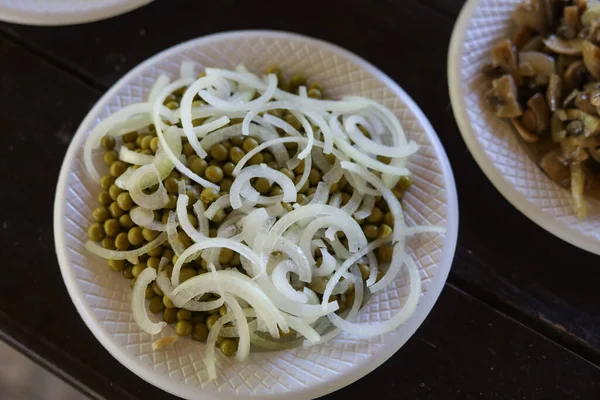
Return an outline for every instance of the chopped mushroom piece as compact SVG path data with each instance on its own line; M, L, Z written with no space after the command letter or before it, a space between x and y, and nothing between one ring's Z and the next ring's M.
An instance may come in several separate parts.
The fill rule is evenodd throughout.
M539 137L536 135L528 131L524 124L516 118L512 118L511 121L513 125L519 134L522 139L527 143L535 143L539 141Z
M568 92L579 87L581 83L585 80L587 73L584 65L582 61L575 61L569 65L563 74L563 88Z
M588 40L583 43L583 62L588 72L596 79L600 79L600 48Z
M600 118L590 115L578 109L566 109L568 120L580 120L583 124L583 133L585 137L591 137L600 134Z
M557 54L560 54L572 56L577 56L582 54L583 39L579 38L576 39L566 40L560 38L555 35L552 35L542 41L548 49Z
M561 155L559 150L555 150L548 153L542 157L538 164L547 175L554 181L560 185L564 187L569 187L570 183L570 172L568 167L563 164L560 160Z
M514 118L522 115L522 110L517 100L517 89L514 80L511 75L505 75L500 78L493 81L493 88L488 91L485 96L485 104L486 108L498 116L506 118Z
M559 107L560 99L561 101L562 84L560 76L556 74L552 74L550 77L548 86L546 92L546 99L551 110L552 111L556 111Z
M541 93L537 93L529 99L527 103L528 107L528 111L532 111L535 116L536 121L535 130L534 128L536 134L541 135L547 132L549 125L551 115L550 110L546 102L545 97Z
M512 16L513 19L522 26L526 27L534 31L543 32L549 27L548 13L551 10L547 10L546 2L543 0L523 0L517 7Z
M492 62L494 66L498 66L508 73L514 78L515 82L520 83L520 75L516 49L512 42L506 38L492 48Z

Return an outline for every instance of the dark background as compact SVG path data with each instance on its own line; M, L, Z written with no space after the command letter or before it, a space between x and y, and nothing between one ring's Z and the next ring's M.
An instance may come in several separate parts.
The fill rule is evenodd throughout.
M451 31L463 0L309 1L286 3L279 1L207 1L159 0L143 8L105 21L69 27L26 27L0 22L0 166L4 183L0 221L4 273L0 279L0 337L93 397L113 399L174 398L142 381L118 363L98 343L76 313L61 278L55 254L52 230L54 193L61 161L72 136L89 109L120 76L148 57L177 43L207 34L235 29L275 29L302 33L343 46L378 66L409 93L430 119L448 153L457 182L461 217L457 252L446 287L429 317L407 344L386 363L366 377L326 398L336 399L381 394L386 398L433 399L600 399L600 263L598 257L566 244L533 224L501 197L472 159L455 124L447 94L446 59Z

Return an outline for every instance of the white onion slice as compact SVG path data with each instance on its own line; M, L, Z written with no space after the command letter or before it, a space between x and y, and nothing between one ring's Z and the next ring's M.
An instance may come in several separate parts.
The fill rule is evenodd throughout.
M230 188L230 195L231 205L233 209L238 209L242 207L241 190L245 183L249 183L250 179L257 177L265 178L275 182L283 189L283 201L288 202L293 202L296 200L297 194L294 184L286 175L263 164L246 167L240 172Z
M84 246L89 251L105 259L114 260L123 260L134 259L145 254L149 251L163 244L167 239L167 235L164 231L152 241L137 249L125 251L111 250L103 248L100 244L92 241L87 241Z
M163 321L158 322L154 322L150 319L145 307L145 294L147 286L156 279L156 271L151 268L145 268L138 276L132 290L132 313L135 321L140 327L144 331L152 335L159 334L167 324Z
M178 225L177 220L176 213L172 211L169 213L166 227L166 231L168 236L168 240L174 252L178 257L182 255L185 250L185 246L178 236L177 229L176 229Z
M405 250L405 239L404 237L396 243L393 248L392 259L389 266L387 271L379 281L372 284L369 288L371 293L375 293L383 289L393 282L396 277L401 270L402 265L404 262L404 258L407 257Z
M128 190L128 188L127 183L131 176L135 171L134 167L129 167L128 169L115 180L115 185L121 189L124 190Z
M208 301L202 301L190 300L180 307L190 311L194 311L203 312L214 310L220 307L224 304L224 299L220 297L214 300ZM165 271L162 271L158 276L156 280L157 284L165 296L172 300L174 287L172 286L170 281Z
M288 324L288 326L296 331L306 338L310 343L317 343L322 337L307 323L301 319L293 316L283 314Z
M249 303L259 316L263 319L267 326L270 334L276 337L279 336L278 325L284 332L288 330L288 326L279 309L275 306L271 300L252 279L236 271L226 270L221 270L192 277L175 288L172 301L176 304L183 304L195 297L210 292L214 292L218 286L223 291L227 293L232 293Z
M287 134L294 136L303 136L295 128L284 120L274 116L270 114L266 114L262 117L264 121L274 126L283 130Z
M280 237L279 241L276 244L273 249L274 251L278 251L286 254L297 267L297 273L301 281L306 282L310 282L312 278L312 270L308 259L305 252L291 240L285 237Z
M238 348L236 354L236 359L241 362L245 361L248 358L250 350L250 333L247 321L243 311L240 305L232 295L224 292L223 297L226 304L233 314L239 337Z
M363 199L364 195L357 190L354 190L352 195L349 201L341 209L351 215L353 215L358 209Z
M337 264L336 258L332 256L325 247L320 247L320 249L322 260L321 264L318 268L315 263L315 265L313 268L313 275L321 277L331 275L334 271Z
M362 134L358 127L359 124L364 126L368 124L370 125L365 118L354 115L344 119L344 127L348 136L356 145L370 153L373 154L389 157L400 158L405 158L417 152L419 147L416 143L411 141L407 145L398 147L382 145L374 142Z
M438 226L424 225L422 226L414 226L406 227L406 234L410 236L411 235L413 235L423 233L428 233L445 234L447 230L446 229L445 227Z
M230 195L223 195L213 202L204 213L205 217L212 221L218 212L227 208L231 206Z
M148 98L148 103L152 104L155 100L158 95L170 82L170 80L168 76L164 74L161 74L156 80L150 91Z
M153 211L143 207L136 207L130 211L130 217L133 222L134 223L139 226L145 228L155 231L166 231L166 226L164 223L160 222L154 220L154 213Z
M357 220L362 220L370 216L375 205L375 197L370 195L365 195L363 199L362 203L360 207L353 215ZM359 191L355 189L355 193Z
M154 156L145 154L138 153L134 151L130 150L127 147L123 146L119 150L119 159L127 163L137 165L141 165L152 164L154 160Z
M159 148L155 156L153 163L160 175L160 181L165 180L174 168L173 164L167 156L163 145L159 142ZM177 128L172 126L167 129L164 134L165 140L173 154L178 157L181 156L182 148L182 144L180 139L177 134ZM158 183L158 178L154 175L146 175L140 182L140 188L145 189Z
M410 175L410 171L406 168L385 164L377 160L372 158L353 147L351 144L342 139L337 136L334 136L334 142L339 149L347 155L365 167L388 174L399 176Z
M192 82L188 79L180 79L166 86L157 97L152 107L152 114L157 136L164 149L165 154L177 169L179 171L202 186L217 189L218 191L219 187L194 173L181 162L178 157L173 152L169 146L162 131L161 122L162 122L159 111L162 103L169 94L182 87L190 85ZM189 91L189 88L186 93Z
M301 303L305 303L308 301L308 297L305 293L295 290L290 284L287 277L287 273L291 272L298 273L298 266L290 260L284 260L275 267L271 275L273 283L279 292L287 297L291 300Z
M220 336L230 338L234 338L239 337L239 332L236 326L229 327L225 327L225 326L221 328L220 335ZM248 323L249 332L251 333L255 332L258 328L258 320L256 319Z
M323 300L328 299L332 294L333 290L340 280L347 272L349 267L351 266L367 254L387 243L391 242L393 236L389 235L378 239L377 239L367 245L357 252L352 254L349 258L347 258L341 266L328 281L327 286L323 294ZM325 307L326 305L324 300L321 306Z
M349 322L334 314L329 314L328 317L333 324L342 330L350 333L358 338L367 338L384 334L392 331L404 323L414 312L418 303L421 291L421 281L416 263L410 257L406 257L405 264L408 270L410 282L410 292L401 310L388 320L383 321L360 323Z
M247 246L232 239L220 238L209 238L211 239L206 239L191 246L184 251L178 259L174 266L171 281L176 288L179 284L179 277L182 266L185 262L190 262L189 257L194 255L198 252L202 250L214 248L227 248L240 254L240 256L246 257L252 263L254 276L259 276L265 271L261 266L257 255Z
M140 181L148 174L153 174L157 180L160 179L159 172L153 164L149 164L138 168L132 175L127 184L129 188L129 193L133 201L140 206L152 210L157 210L162 208L169 202L167 191L161 180L158 185L158 189L152 194L148 195L143 192L140 186Z
M362 166L345 161L342 162L342 168L362 177L362 178L366 180L378 190L386 201L391 212L394 218L393 236L395 241L400 240L401 237L405 236L405 224L403 211L400 203L389 188L375 175Z
M336 208L340 208L341 203L342 199L342 194L339 192L335 193L334 193L329 200L329 205Z
M203 240L207 237L201 233L194 228L189 219L187 211L187 206L189 201L189 197L184 194L180 194L177 200L176 211L178 220L180 225L183 230L194 242L198 242Z
M204 237L209 237L209 223L205 215L205 209L204 205L201 200L198 200L193 206L194 211L198 220L198 230Z
M330 186L324 182L318 182L317 187L313 197L309 204L326 204L329 197L330 190Z

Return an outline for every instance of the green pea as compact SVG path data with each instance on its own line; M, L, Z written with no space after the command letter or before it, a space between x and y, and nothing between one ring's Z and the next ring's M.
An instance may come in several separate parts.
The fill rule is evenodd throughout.
M299 131L302 129L302 124L293 114L289 113L284 116L284 120L294 128ZM286 148L291 149L296 149L297 147L297 143L286 143Z
M159 145L160 141L158 137L154 137L153 139L152 137L150 144L150 148L152 152L156 153L159 147Z
M180 272L180 276L179 279L180 283L184 282L189 279L195 276L196 276L196 272L194 268L185 267L187 268L182 268Z
M134 131L132 132L127 133L122 137L124 142L135 142L138 136L138 133Z
M110 250L115 250L116 248L114 243L114 239L106 237L107 238L102 239L101 244L103 248Z
M98 196L98 199L101 204L107 206L105 205L109 205L112 201L112 200L108 192L106 191L101 191Z
M101 241L105 237L105 233L101 224L99 223L93 223L88 229L88 235L90 239L91 240L97 242Z
M235 166L232 162L228 162L224 164L222 168L224 172L225 176L232 177Z
M225 219L226 215L227 214L223 211L225 210L219 210L212 219L213 222L216 223L220 223Z
M156 296L155 295L154 291L153 291L151 286L150 285L146 287L145 293L145 297L147 300L151 299Z
M159 139L148 135L146 137L145 135L141 141L141 148L145 150L146 149L151 149L151 143L153 139Z
M177 320L177 308L166 308L163 312L163 319L166 323L171 324L176 322Z
M383 246L379 248L377 254L379 258L379 261L384 262L391 262L392 257L393 253L393 248L392 246L388 244Z
M383 218L383 213L380 208L376 207L374 207L371 213L366 219L369 222L375 224L375 223L379 223Z
M161 254L161 258L162 257L169 259L169 260L172 259L175 254L174 253L172 249L168 248L164 248Z
M267 151L262 153L263 155L264 163L268 163L266 164L273 162L274 158L272 154L269 152Z
M128 279L133 279L134 277L132 273L133 266L128 266L124 268L122 272L124 277Z
M321 90L314 88L312 88L307 91L307 94L309 98L321 99L323 96Z
M164 296L163 299L163 303L165 307L170 309L175 308L175 306L171 300L166 296Z
M124 260L108 260L107 263L108 267L113 271L120 272L124 270L126 265Z
M206 325L205 323L197 323L196 325L195 323L192 333L192 339L203 342L207 340L209 332L209 330Z
M216 144L211 148L210 153L210 154L215 160L222 161L226 161L228 158L229 154L227 147L222 143L218 143L220 144Z
M212 315L211 315L207 318L206 323L207 328L210 330L218 320L220 316L218 314L214 314Z
M160 259L163 248L161 245L158 246L148 251L147 254L150 257L155 257ZM142 231L142 236L143 234L143 229Z
M120 226L119 222L115 219L109 219L105 221L103 226L106 236L111 237L116 237L120 230Z
M125 229L129 229L133 227L134 224L133 223L129 214L123 214L118 220L120 225Z
M215 201L220 197L219 193L216 189L212 188L204 188L201 193L200 196L200 200L205 204L209 204Z
M255 189L261 194L265 194L269 191L271 187L271 183L265 178L259 178L255 181L254 185Z
M248 160L248 165L258 165L264 163L264 157L262 153L257 153Z
M281 195L283 194L283 190L278 185L274 185L269 192L269 195L272 196L276 196Z
M164 295L164 294L156 282L155 280L152 284L152 289L156 295L160 297L160 302L161 306L165 306L162 303L162 298Z
M92 216L96 222L102 223L108 219L109 217L109 212L107 208L102 206L99 206L93 211Z
M367 239L372 240L377 238L378 234L378 230L377 226L373 225L365 225L363 228L364 233Z
M205 175L206 179L213 183L217 183L221 181L223 179L223 175L224 175L223 171L220 167L216 166L209 166L206 168Z
M409 189L413 182L411 177L409 176L401 176L396 186L397 187L403 191Z
M231 249L226 248L222 248L220 251L218 259L220 264L226 264L230 262L232 260L234 253Z
M124 214L124 211L118 206L117 202L114 202L110 204L109 209L110 213L113 218L117 218Z
M403 192L400 188L396 186L397 187L392 188L392 192L397 199L402 199L404 193Z
M234 356L237 351L238 343L234 340L229 338L224 340L223 340L220 345L220 349L224 356L230 357Z
M158 270L159 265L160 263L160 259L157 257L149 257L146 261L146 263L147 267L152 268L156 270Z
M129 193L127 192L123 192L118 195L116 201L119 207L120 208L125 211L129 211L134 205L134 203Z
M233 146L229 151L229 158L232 162L232 163L236 164L245 156L245 152L240 148L236 146Z
M177 196L176 196L172 194L168 194L168 201L164 208L169 209L174 209L176 208L177 200Z
M309 180L310 184L315 186L320 182L321 178L321 174L317 169L313 168L312 167L309 176Z
M116 178L123 174L126 170L127 169L127 165L121 161L116 161L111 164L109 169L110 171L110 175Z
M104 190L109 190L112 185L114 184L115 178L109 175L104 175L106 176L101 177L99 182L101 186Z
M302 193L298 193L297 195L296 202L300 204L302 204L306 198L306 195Z
M150 241L148 242L152 241L158 237L159 233L158 231L154 231L147 228L143 228L142 231L142 236L143 236L145 240Z
M168 193L173 194L177 194L179 189L179 182L176 178L170 177L164 181L164 185Z
M392 228L386 224L383 224L379 226L378 231L378 238L380 238L388 236L393 232Z
M188 336L192 333L192 329L193 329L192 325L189 321L183 320L178 320L175 326L175 331L178 336Z
M204 175L204 174L208 167L208 163L204 160L199 158L196 156L198 158L192 159L194 160L190 163L188 159L188 164L191 171L200 176Z
M295 173L297 174L301 174L304 172L305 168L305 162L306 161L302 160L300 162L294 170Z
M110 150L114 148L116 142L114 137L106 135L106 136L103 137L101 143L102 147L107 150Z
M292 76L291 81L290 81L292 85L297 86L305 85L306 83L306 78L301 74L297 73Z
M179 309L177 312L177 319L180 320L191 321L192 317L192 312L188 310L183 309Z
M226 315L229 312L226 306L224 305L219 308L219 315L222 316Z
M128 249L131 245L127 238L127 233L123 232L120 232L115 238L115 247L119 250L123 251Z
M309 182L308 179L298 191L299 193L303 193L307 191L309 187ZM297 175L295 179L294 178L294 183L295 185L299 184L301 179L301 175Z
M142 228L135 226L130 229L127 234L127 238L131 245L135 246L139 246L144 242L144 238L142 234Z
M242 146L243 151L247 153L248 152L249 152L258 146L258 143L256 139L250 137L246 137L248 138L244 139Z
M124 191L114 184L113 184L109 187L108 191L110 196L113 201L117 201L116 200L121 193Z
M118 153L114 150L109 150L104 153L103 159L105 163L109 166L113 163L118 160Z
M154 297L150 300L149 305L149 311L155 314L161 312L164 308L164 306L160 297Z

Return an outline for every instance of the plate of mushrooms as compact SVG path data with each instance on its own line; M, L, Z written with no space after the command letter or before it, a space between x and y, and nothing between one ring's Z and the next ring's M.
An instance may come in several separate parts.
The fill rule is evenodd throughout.
M465 4L454 30L449 51L448 74L450 95L456 120L467 146L480 167L505 198L534 222L565 241L596 254L600 254L600 132L600 4L581 0L470 0Z

